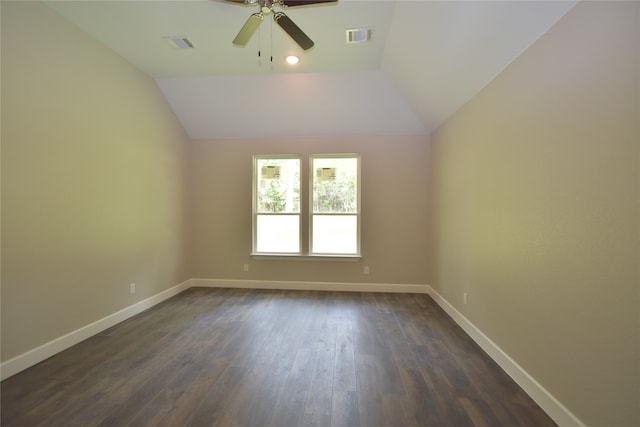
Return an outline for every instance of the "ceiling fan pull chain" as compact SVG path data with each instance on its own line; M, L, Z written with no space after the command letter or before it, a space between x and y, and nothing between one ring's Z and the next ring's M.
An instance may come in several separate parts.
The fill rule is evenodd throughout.
M261 35L262 31L261 27L258 31L258 65L260 66L262 65L261 50L262 46L261 41Z
M274 22L270 21L270 64L271 70L269 71L273 72L273 23Z

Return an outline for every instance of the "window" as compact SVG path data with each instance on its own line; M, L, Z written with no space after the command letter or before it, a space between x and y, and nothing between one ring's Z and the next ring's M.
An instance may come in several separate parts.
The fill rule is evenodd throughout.
M300 157L255 157L254 162L254 246L254 253L300 253Z
M356 154L318 154L309 156L308 170L302 162L302 157L296 155L280 156L254 156L253 207L253 255L337 256L346 257L360 256L360 157ZM304 177L308 177L308 186L301 186Z
M359 160L357 156L331 155L313 155L311 159L312 183L310 216L311 238L311 253L318 254L350 254L354 255L359 253Z

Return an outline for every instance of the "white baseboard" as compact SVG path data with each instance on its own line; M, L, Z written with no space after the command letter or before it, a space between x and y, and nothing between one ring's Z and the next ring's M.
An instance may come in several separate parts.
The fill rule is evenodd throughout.
M51 341L0 364L0 378L3 380L48 358L84 340L105 330L163 301L181 292L190 287L190 281L188 280L182 283L112 314Z
M277 281L249 280L219 279L191 279L191 287L198 287L242 288L251 289L295 290L332 291L355 292L378 292L401 293L428 293L428 285L412 284L393 284L359 283L323 282Z
M428 293L445 312L514 380L560 427L584 427L585 425L571 412L508 355L453 306L430 286L428 286Z

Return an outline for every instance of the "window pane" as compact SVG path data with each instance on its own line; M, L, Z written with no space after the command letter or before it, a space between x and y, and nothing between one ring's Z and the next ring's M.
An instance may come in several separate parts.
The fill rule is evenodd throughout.
M257 213L300 213L300 159L257 159L257 207Z
M313 213L357 213L358 205L357 187L358 169L358 162L357 158L314 158L312 166L313 172Z
M312 253L319 253L344 254L357 254L358 250L357 245L357 215L314 215L313 220Z
M257 222L256 245L256 252L280 253L284 252L289 253L299 253L299 215L257 215Z

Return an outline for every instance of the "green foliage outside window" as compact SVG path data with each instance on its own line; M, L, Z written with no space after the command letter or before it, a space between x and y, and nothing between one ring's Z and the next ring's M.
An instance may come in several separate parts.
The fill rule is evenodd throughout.
M323 167L331 167L335 168L335 178L331 179L321 179L316 176L313 183L313 213L357 213L357 160L353 158L320 158L314 160L314 170Z
M259 178L257 195L258 207L257 211L263 213L297 213L300 211L299 164L299 159L260 159L258 163ZM262 166L280 166L280 178L264 178L261 173Z

